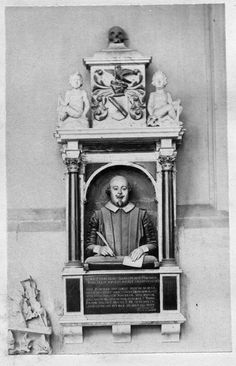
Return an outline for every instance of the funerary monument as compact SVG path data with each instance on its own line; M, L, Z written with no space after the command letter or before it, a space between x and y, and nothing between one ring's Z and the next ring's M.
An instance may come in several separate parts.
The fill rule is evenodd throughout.
M111 28L108 34L108 47L95 53L92 57L84 57L84 64L90 73L91 95L83 89L83 79L79 72L71 73L70 82L72 88L58 98L58 124L55 136L61 147L62 155L67 171L67 182L66 186L67 198L67 256L62 273L64 281L64 314L60 320L63 330L65 351L68 344L75 344L83 342L83 327L111 327L114 342L132 342L132 326L144 325L149 326L160 325L163 342L175 342L180 340L181 325L186 320L181 313L180 284L181 269L176 260L175 240L176 222L176 172L175 165L178 145L181 141L184 133L183 124L180 120L182 110L181 101L172 97L167 88L167 77L163 70L158 70L153 74L152 83L155 90L148 96L146 92L146 70L151 61L151 57L142 55L138 51L128 48L126 44L127 36L124 30L116 26Z

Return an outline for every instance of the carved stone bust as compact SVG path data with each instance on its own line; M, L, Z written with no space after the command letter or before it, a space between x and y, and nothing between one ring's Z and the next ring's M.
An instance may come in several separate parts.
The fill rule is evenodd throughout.
M146 210L137 207L129 199L131 187L125 176L115 175L110 181L106 190L109 200L100 210L94 212L90 220L90 227L86 249L87 256L111 257L130 256L131 260L135 261L145 254L153 255L157 258L157 242L155 230L152 222Z

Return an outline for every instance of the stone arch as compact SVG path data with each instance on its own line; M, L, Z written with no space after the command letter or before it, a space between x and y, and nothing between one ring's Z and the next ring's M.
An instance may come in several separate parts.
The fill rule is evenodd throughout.
M150 172L142 166L138 164L134 163L126 163L122 162L122 163L117 162L115 163L108 163L99 168L91 174L91 175L85 184L84 191L84 198L86 201L87 197L87 193L89 188L91 184L100 173L114 167L122 167L122 166L126 167L130 167L134 169L136 169L142 172L150 181L151 182L154 189L155 195L155 199L158 203L158 194L157 183L154 179Z

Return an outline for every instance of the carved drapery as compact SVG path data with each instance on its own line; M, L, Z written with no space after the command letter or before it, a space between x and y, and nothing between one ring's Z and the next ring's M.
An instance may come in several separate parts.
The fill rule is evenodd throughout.
M173 169L176 157L176 153L166 156L162 155L159 157L159 161L162 167L162 207L163 211L162 218L163 247L163 258L162 265L168 265L175 264L175 243L174 220L174 212L175 208L174 197L173 174Z

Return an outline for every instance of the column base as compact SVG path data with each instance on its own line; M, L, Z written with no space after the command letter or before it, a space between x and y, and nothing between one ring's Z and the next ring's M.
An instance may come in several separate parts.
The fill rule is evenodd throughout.
M176 262L174 258L173 259L171 258L167 259L163 259L161 263L161 266L176 266Z
M76 260L72 261L68 261L66 264L65 262L65 267L83 267L83 266L80 260Z

